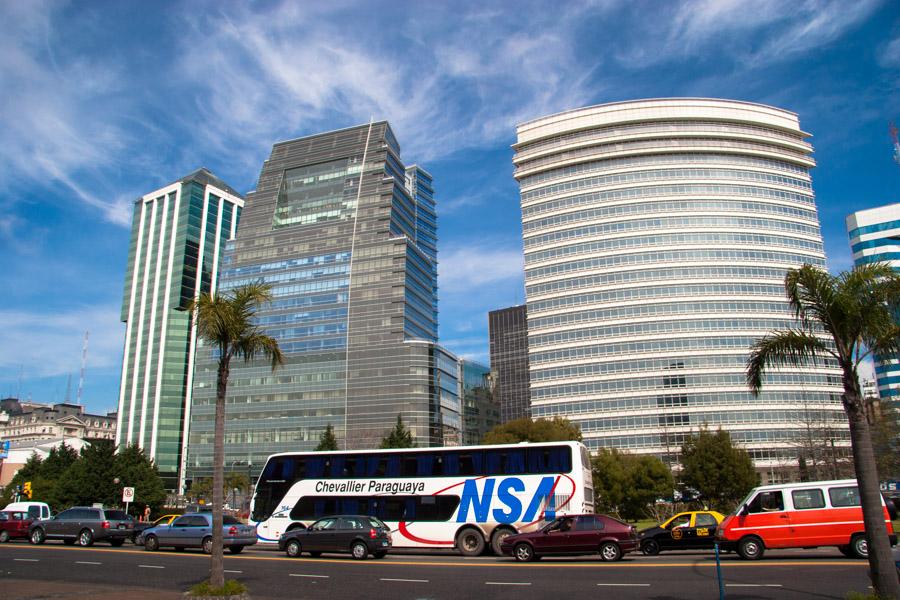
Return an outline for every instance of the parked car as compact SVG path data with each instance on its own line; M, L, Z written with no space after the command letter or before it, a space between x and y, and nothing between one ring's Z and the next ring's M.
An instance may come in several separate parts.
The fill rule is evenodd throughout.
M68 546L77 543L82 546L90 546L97 541L109 542L113 546L120 546L132 536L133 521L124 511L111 509L87 507L73 507L53 517L34 521L30 527L29 538L32 544L41 544L48 539L62 539Z
M148 551L155 551L162 547L172 547L179 551L189 547L198 547L208 554L212 553L212 512L184 514L172 521L170 525L158 525L143 531L144 548ZM233 554L239 553L247 546L257 543L256 526L243 524L233 517L226 515L223 518L223 544Z
M19 510L5 510L0 513L0 543L8 542L11 539L28 539L30 526L35 519L26 512Z
M724 519L724 515L714 511L690 511L677 514L660 525L643 530L639 534L641 551L646 555L655 555L662 551L679 550L713 549L715 540L715 533L718 526Z
M50 508L46 503L42 502L23 501L10 503L2 510L7 511L22 511L27 513L34 519L48 519L52 514Z
M752 560L761 558L767 548L812 548L822 546L835 546L847 557L868 558L868 544L864 528L857 481L853 479L840 480L761 486L752 490L734 513L726 518L715 533L721 549L735 550L744 559ZM891 545L896 544L889 511L882 498L883 512Z
M302 552L307 552L314 557L320 556L323 552L350 553L354 559L364 560L370 554L377 559L384 558L392 544L390 529L379 518L357 515L340 515L322 518L313 523L307 528L300 528L285 532L278 541L278 547L290 557L295 558L300 556Z
M170 525L172 521L180 516L179 514L168 514L160 517L151 522L138 522L134 524L134 533L132 538L132 542L137 545L144 545L143 532L150 528L163 525L166 526Z
M604 515L587 514L583 515L568 515L557 518L533 532L510 535L504 539L501 545L501 551L505 554L514 556L517 561L532 561L547 555L570 555L599 553L603 561L616 561L622 559L623 555L638 550L640 542L635 528L617 519Z

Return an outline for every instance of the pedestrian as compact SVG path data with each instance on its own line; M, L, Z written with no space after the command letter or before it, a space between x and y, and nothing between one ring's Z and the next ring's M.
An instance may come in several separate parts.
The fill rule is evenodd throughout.
M145 522L149 522L150 520L151 510L149 506L150 505L146 505L144 510L143 513L143 519L141 519Z

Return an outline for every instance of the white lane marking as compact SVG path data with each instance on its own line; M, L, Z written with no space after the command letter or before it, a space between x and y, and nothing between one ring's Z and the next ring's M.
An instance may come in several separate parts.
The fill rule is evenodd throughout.
M650 587L651 584L647 583L598 583L597 586L616 587Z
M430 580L416 579L410 579L388 578L380 578L381 581L404 582L411 582L428 583Z
M764 587L779 588L783 586L780 584L744 584L737 583L733 584L724 584L728 587Z
M75 561L75 564L94 565L102 565L102 563L101 562L89 561Z
M154 565L149 565L139 564L138 567L143 568L164 569L165 567L164 566Z
M240 570L227 570L227 569L223 571L226 573L235 573L240 574L244 572Z
M292 577L297 577L318 578L329 578L330 576L325 575L303 574L288 574Z
M33 559L19 558L15 558L12 560L19 562L39 562L39 559Z
M484 583L487 585L502 585L523 586L529 586L532 584L529 582L491 582L489 581Z

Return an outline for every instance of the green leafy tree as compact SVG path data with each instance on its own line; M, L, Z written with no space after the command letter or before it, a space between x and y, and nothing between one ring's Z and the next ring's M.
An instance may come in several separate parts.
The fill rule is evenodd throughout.
M228 493L235 489L242 492L245 492L249 490L250 482L246 473L233 471L225 475L225 491Z
M325 431L321 435L319 443L315 449L315 451L338 451L338 445L336 437L335 437L332 424L329 423L326 427Z
M61 508L76 505L89 505L96 502L109 506L117 506L121 498L121 491L114 481L117 476L115 472L115 448L112 440L97 440L83 447L78 460L68 469L58 482L58 494Z
M382 440L379 447L383 449L398 448L411 448L415 447L411 431L405 426L400 415L398 413L396 425Z
M563 417L555 417L551 419L539 419L533 420L527 416L496 426L485 434L482 443L487 444L504 444L526 442L573 441L582 441L582 435L579 427Z
M772 332L754 343L747 363L746 378L751 392L756 395L762 389L765 372L772 366L792 365L796 367L826 358L833 360L841 368L843 385L842 404L848 419L851 443L869 552L868 557L872 584L879 597L900 599L900 588L885 525L876 463L866 402L861 392L858 373L859 365L873 353L883 356L897 356L900 352L900 329L896 322L900 301L900 275L885 263L872 263L859 266L835 276L808 264L788 272L785 278L786 295L799 324L794 328Z
M661 460L654 456L634 455L611 449L603 448L592 457L592 475L595 497L595 507L598 512L614 514L626 519L634 520L646 517L653 503L658 499L671 496L674 486L674 481L670 470Z
M283 363L283 355L275 339L265 334L253 321L259 306L272 300L271 286L258 282L237 287L224 293L202 294L189 308L196 322L199 337L216 350L218 358L216 399L214 429L213 480L213 544L210 567L210 586L220 589L224 584L223 533L225 401L230 371L231 360L235 357L242 357L248 362L255 358L262 356L270 360L272 372Z
M152 513L159 513L164 505L166 498L164 485L157 468L140 447L135 444L131 444L119 450L115 457L113 469L119 482L116 492L117 496L116 502L121 503L121 489L125 487L134 487L135 513L138 506L149 505Z
M195 501L202 499L205 501L211 497L212 487L212 479L207 477L200 477L192 480L190 487L187 494Z
M704 501L710 504L712 508L727 512L759 483L759 477L747 452L733 444L729 433L720 429L713 433L703 426L698 434L687 439L681 450L682 471L680 479L683 484L698 491Z
M873 411L871 433L878 473L882 480L895 479L900 479L900 414L890 403L881 403L877 411Z

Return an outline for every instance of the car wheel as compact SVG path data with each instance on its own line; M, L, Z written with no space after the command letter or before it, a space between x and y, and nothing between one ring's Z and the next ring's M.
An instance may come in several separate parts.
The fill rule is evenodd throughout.
M743 559L750 560L755 560L760 559L764 555L765 549L761 540L754 536L749 536L740 540L737 547L737 552Z
M286 555L292 558L296 558L300 557L301 551L301 546L300 542L294 539L288 542L286 546Z
M84 547L88 547L92 545L94 540L93 533L88 529L83 529L79 534L78 539L78 545Z
M660 546L657 540L649 539L644 541L641 545L641 550L643 554L650 556L654 556L659 554L660 550Z
M207 554L212 554L213 546L213 542L211 537L207 537L202 540L202 551Z
M381 551L373 553L374 558L377 559L382 559L387 555L387 551Z
M866 537L863 535L856 535L851 540L850 547L849 547L851 555L855 558L863 559L867 559L869 554L868 547L868 543Z
M125 541L124 539L111 539L110 542L111 546L116 547L122 547Z
M2 530L1 532L0 530L0 543L4 543L8 542L10 538L9 534L6 530Z
M518 543L513 550L513 555L517 561L524 562L529 562L535 560L534 548L529 543Z
M145 550L150 551L155 551L159 549L159 544L158 539L155 535L151 535L146 537L144 542L144 546Z
M495 555L502 556L503 554L501 547L503 541L509 536L515 534L515 531L505 527L495 530L491 538L491 548Z
M365 560L368 556L368 548L365 543L358 541L351 544L350 550L352 555L354 559L361 560Z
M605 542L599 547L599 552L602 560L608 562L612 562L620 560L622 557L622 553L619 545L614 542Z
M39 528L32 529L32 531L29 538L31 543L36 545L43 544L45 540L45 534L43 529Z
M311 557L316 558L320 557L322 554L322 552L320 551L314 551L309 553Z
M241 553L244 548L244 546L229 546L229 552L232 554L237 554Z
M481 533L476 529L468 528L462 531L457 535L456 542L456 546L463 556L478 556L483 553L485 546L485 540Z

